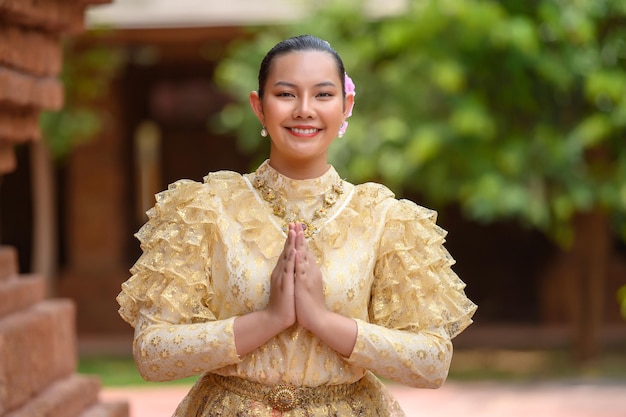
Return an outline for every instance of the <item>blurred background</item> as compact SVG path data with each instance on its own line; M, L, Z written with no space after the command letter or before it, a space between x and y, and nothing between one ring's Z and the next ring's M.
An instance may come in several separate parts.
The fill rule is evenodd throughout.
M466 294L479 305L474 324L457 338L451 379L525 379L597 376L626 381L625 287L626 283L626 3L620 0L548 0L282 1L118 0L87 9L87 31L64 41L65 106L60 110L41 114L42 141L16 146L17 169L2 178L0 193L0 243L18 248L20 271L45 275L50 297L70 298L75 304L81 371L100 374L107 384L142 384L130 359L132 330L117 314L116 297L141 249L133 236L146 219L144 212L154 204L154 195L179 178L200 179L210 171L226 169L249 173L267 156L268 145L247 103L248 93L256 88L258 66L265 52L283 38L307 32L325 39L339 52L356 87L356 104L347 134L333 143L331 158L339 173L351 182L381 181L402 197L439 211L439 224L449 232L446 246L456 260L455 270L467 285Z

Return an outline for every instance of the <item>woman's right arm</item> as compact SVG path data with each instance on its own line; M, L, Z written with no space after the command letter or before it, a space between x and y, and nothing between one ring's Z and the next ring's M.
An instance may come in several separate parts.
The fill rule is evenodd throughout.
M143 378L150 381L163 381L183 378L240 362L241 357L253 351L276 335L295 323L295 315L293 273L295 258L295 232L290 231L282 252L271 275L270 301L265 309L223 320L212 319L192 324L182 316L195 309L189 305L201 305L207 290L203 285L172 285L171 280L167 285L161 284L154 288L154 282L164 282L168 280L148 279L152 286L145 293L156 292L159 296L160 303L147 303L136 313L135 334L133 348L136 364ZM144 256L135 279L148 278ZM186 269L188 276L195 276L198 268ZM126 298L124 290L118 299L123 305ZM197 282L199 279L184 279L184 283ZM201 306L197 311L208 314ZM135 286L131 286L134 293L139 289ZM126 289L131 290L128 284L123 284ZM182 269L176 268L177 273L181 273Z
M241 361L237 353L234 341L234 318L223 320L199 323L180 324L168 323L148 309L143 309L138 317L133 344L133 353L139 373L146 381L167 381L179 379L199 374L206 371L237 363Z
M133 352L139 372L148 381L162 381L183 378L213 369L240 362L234 339L234 317L220 321L211 307L212 299L216 296L211 278L212 255L211 250L215 237L215 223L222 210L220 199L215 197L215 188L211 183L203 184L188 180L181 180L170 185L168 189L156 195L155 206L147 212L148 220L135 235L140 242L143 253L130 270L132 276L124 283L117 298L120 316L134 328Z

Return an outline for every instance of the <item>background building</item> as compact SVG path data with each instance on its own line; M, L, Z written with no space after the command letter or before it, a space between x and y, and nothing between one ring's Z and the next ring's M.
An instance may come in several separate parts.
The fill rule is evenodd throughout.
M128 270L141 253L133 235L145 220L144 212L152 205L153 195L181 177L199 180L209 171L228 169L243 172L249 171L255 162L239 150L234 137L213 133L206 125L231 100L213 83L212 74L230 42L248 36L246 27L292 21L306 14L306 8L299 3L283 1L256 2L239 0L222 3L202 1L156 1L118 0L115 4L93 9L89 16L90 25L109 25L107 33L83 35L74 50L104 46L122 54L122 63L110 83L100 87L106 93L96 104L106 117L103 131L93 140L76 148L56 168L56 192L58 196L58 271L52 283L57 294L76 300L78 333L85 338L93 336L130 340L131 328L118 317L115 299L121 283L129 277ZM557 260L558 249L543 236L513 223L500 223L487 226L465 220L453 206L440 215L440 224L450 232L447 247L457 260L456 271L468 285L467 293L480 307L475 317L476 325L459 337L458 346L500 346L520 348L542 346L564 346L571 342L566 299L562 289L567 287L567 272ZM3 216L3 239L19 247L21 269L29 272L32 262L31 219L32 203L28 194L32 157L22 148L18 172L6 179L2 189L2 211L12 216ZM610 262L609 280L604 289L603 338L608 344L626 341L626 329L614 295L626 276L626 247L614 240L614 256ZM405 2L368 2L373 14L396 13Z

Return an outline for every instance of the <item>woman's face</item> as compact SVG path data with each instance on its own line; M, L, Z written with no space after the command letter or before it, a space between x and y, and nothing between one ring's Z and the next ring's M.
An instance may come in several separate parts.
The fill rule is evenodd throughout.
M311 172L307 176L319 176L327 170L327 150L334 139L352 104L353 96L343 97L342 86L334 59L330 54L319 51L296 51L276 57L273 62L266 83L262 101L254 91L251 95L250 101L254 111L262 124L266 127L272 142L270 160L271 165L288 176L290 172L299 171L306 166Z

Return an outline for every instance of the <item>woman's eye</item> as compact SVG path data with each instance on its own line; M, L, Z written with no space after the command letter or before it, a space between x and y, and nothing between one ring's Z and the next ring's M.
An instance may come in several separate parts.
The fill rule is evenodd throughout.
M334 95L331 93L327 92L323 92L318 94L319 97L331 97Z
M281 97L294 97L294 95L292 93L288 92L281 92L276 94L278 95L276 96Z

